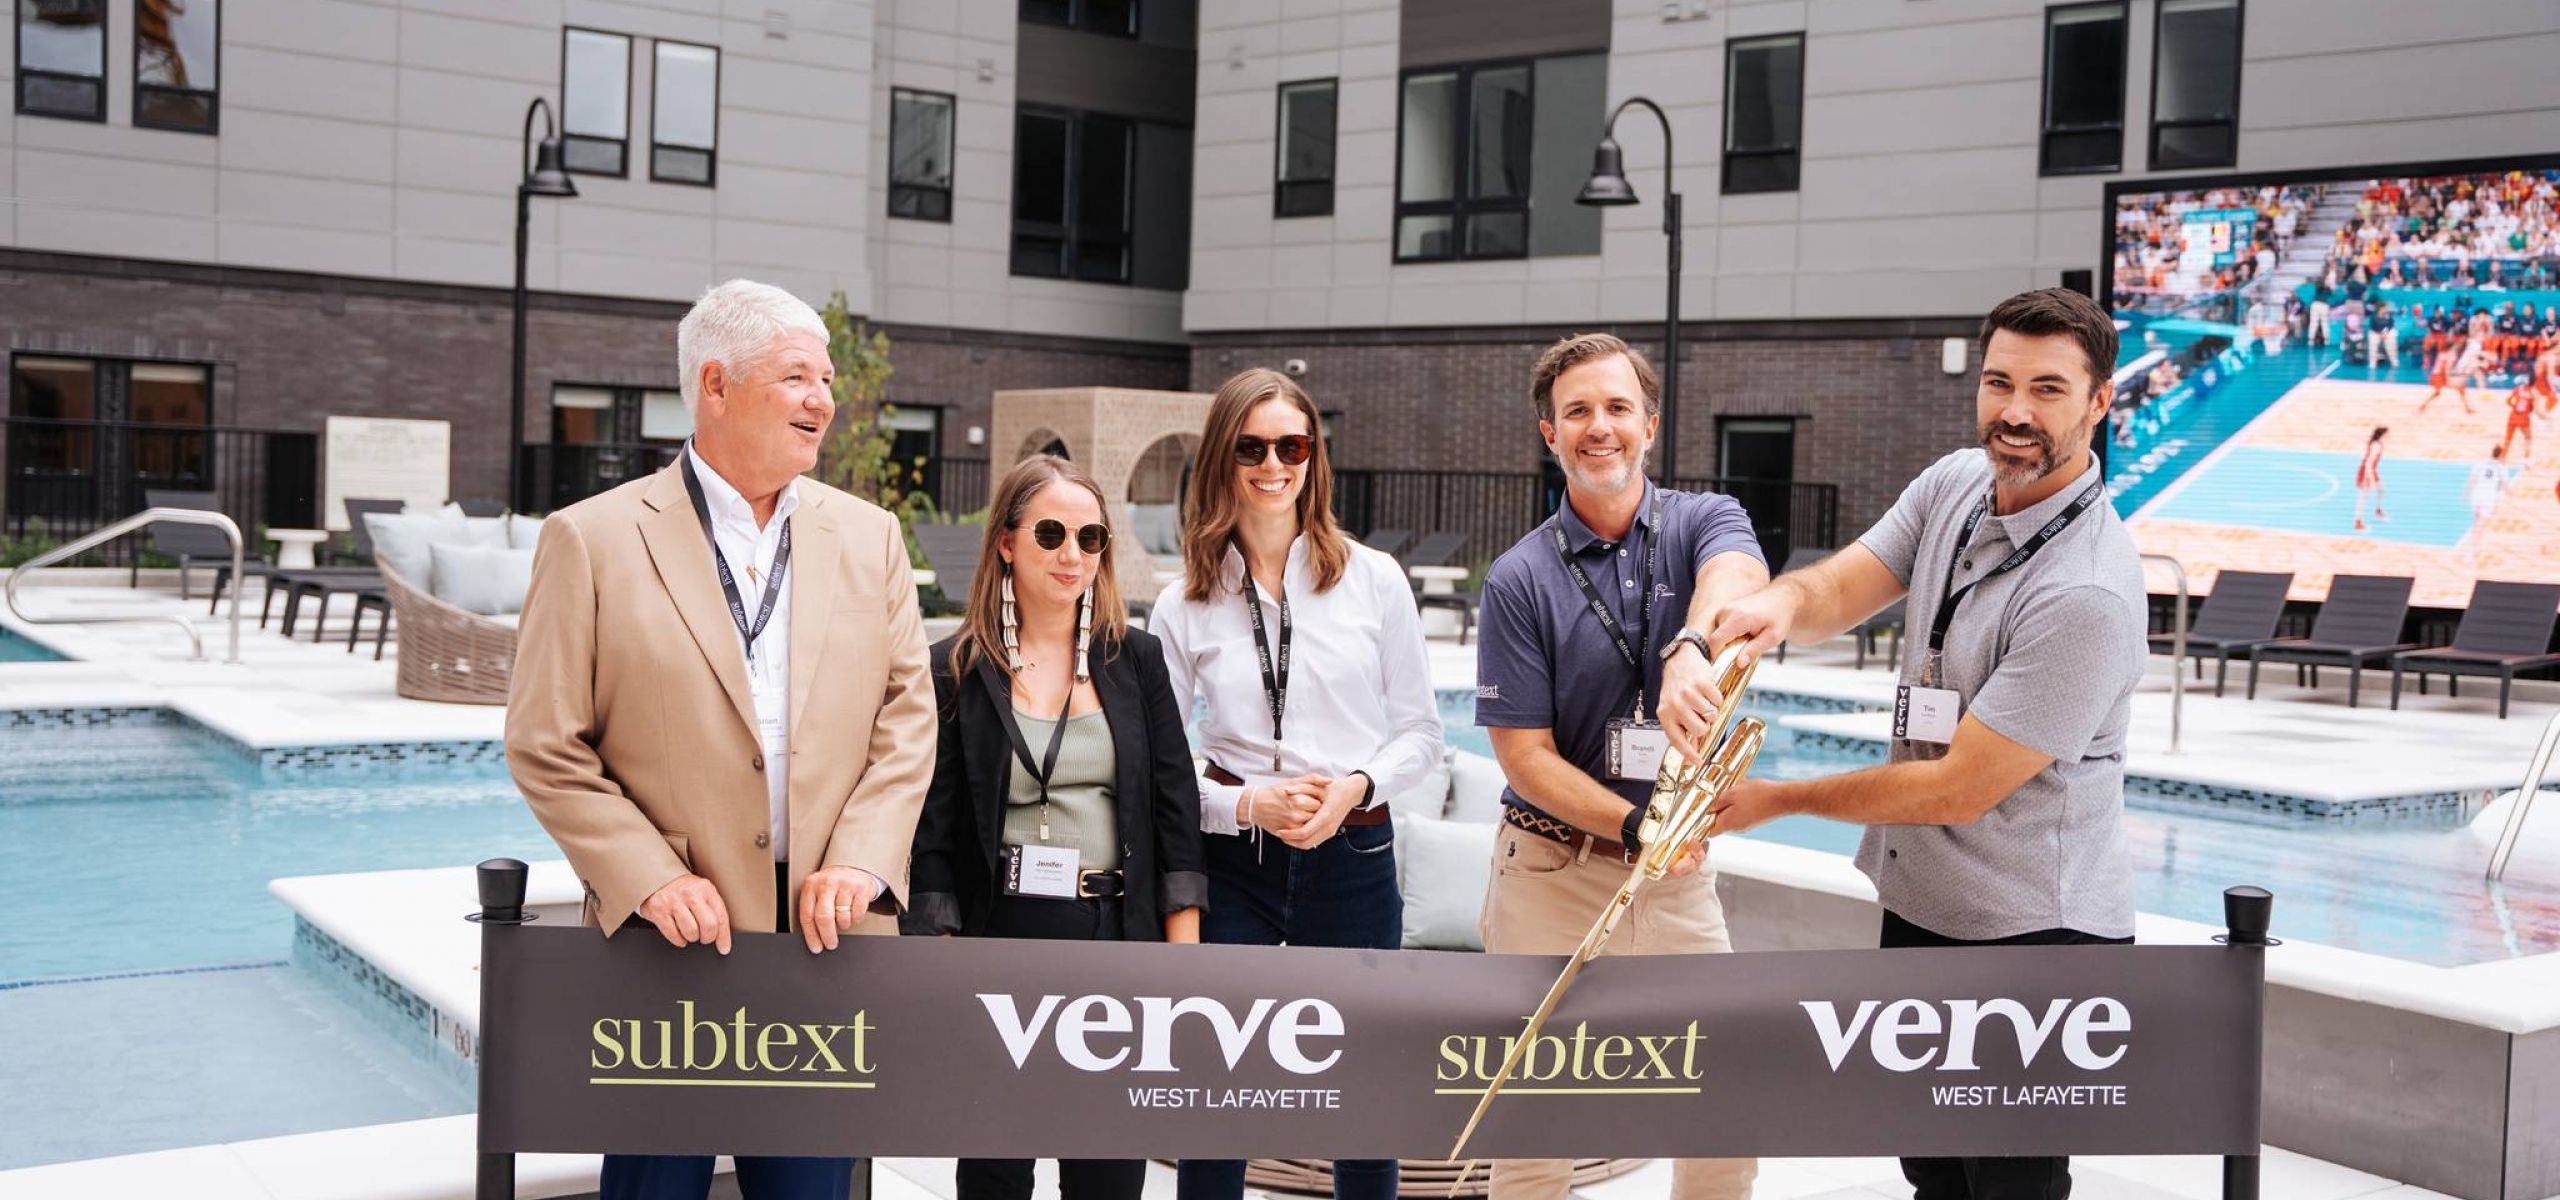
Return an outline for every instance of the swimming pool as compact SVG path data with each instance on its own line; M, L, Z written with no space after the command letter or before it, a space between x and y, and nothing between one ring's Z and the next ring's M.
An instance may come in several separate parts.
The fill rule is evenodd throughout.
M0 663L41 662L64 661L63 656L34 641L5 628L0 628Z

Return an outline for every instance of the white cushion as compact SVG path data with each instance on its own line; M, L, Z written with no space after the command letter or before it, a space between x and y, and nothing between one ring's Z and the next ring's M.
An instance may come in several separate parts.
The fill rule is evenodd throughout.
M1398 810L1394 814L1399 881L1404 904L1401 946L1406 949L1483 950L1479 920L1490 876L1498 826L1448 821Z
M432 571L429 594L466 611L485 616L520 612L529 587L533 550L437 543L430 546Z
M546 518L521 514L509 514L505 517L506 527L506 546L517 549L533 549L537 545L539 536Z
M1450 820L1472 823L1491 824L1500 820L1501 795L1507 781L1496 759L1454 749L1451 753L1451 781L1448 804L1444 814Z
M1409 791L1389 797L1388 801L1392 806L1431 816L1442 816L1448 800L1451 777L1450 757L1453 752L1444 744L1424 774Z
M375 513L365 515L377 555L412 586L429 585L433 566L429 549L436 544L504 548L508 544L505 523L497 518L468 518L457 505L428 512L391 514Z

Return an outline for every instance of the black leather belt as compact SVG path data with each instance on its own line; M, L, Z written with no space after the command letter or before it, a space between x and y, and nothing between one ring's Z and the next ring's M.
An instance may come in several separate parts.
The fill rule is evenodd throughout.
M1126 882L1124 873L1119 870L1084 870L1078 875L1078 898L1119 898L1126 894Z

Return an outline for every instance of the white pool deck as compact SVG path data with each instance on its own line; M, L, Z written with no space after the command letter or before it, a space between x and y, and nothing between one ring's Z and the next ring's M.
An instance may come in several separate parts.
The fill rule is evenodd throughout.
M185 662L185 639L167 624L26 625L0 610L0 624L76 661L0 665L0 709L165 706L252 749L374 742L495 740L502 732L501 708L413 703L392 694L392 661L374 662L369 638L347 654L343 603L328 626L337 640L317 645L257 629L253 603L242 627L240 664L223 664L225 627L169 590L125 588L120 570L30 587L21 598L33 615L184 616L202 630L210 662ZM2323 689L2296 688L2291 671L2269 673L2255 702L2191 687L2185 698L2180 748L2170 752L2171 690L2165 658L2157 660L2137 700L2128 770L2136 774L2334 799L2515 789L2540 728L2560 709L2560 686L2519 683L2512 718L2496 720L2493 688L2404 697L2402 712L2387 709L2388 676L2367 676L2364 708L2346 707L2343 679L2325 672ZM444 1197L470 1194L472 1117L463 1116L0 1171L0 1198L177 1194L201 1197ZM457 919L472 894L467 868L279 881L277 894L447 1014L476 1023L477 928ZM2560 1027L2560 954L2445 969L2300 942L2269 952L2270 982L2518 1033ZM2076 1195L2101 1199L2218 1196L2216 1159L2081 1158ZM1756 1194L1771 1199L1908 1195L1891 1159L1766 1160ZM1721 871L1869 901L1873 890L1842 857L1773 844L1737 842L1718 846ZM1892 677L1875 662L1858 672L1844 640L1763 665L1760 687L1885 705ZM2298 1200L2438 1195L2269 1146L2263 1195ZM875 1174L875 1195L890 1200L952 1195L950 1161L890 1159ZM592 1188L594 1158L544 1155L520 1163L519 1195L552 1196ZM1441 635L1429 646L1436 687L1471 688L1475 651ZM1658 1196L1667 1192L1667 1163L1581 1190L1595 1200ZM1862 740L1882 740L1882 713L1788 717L1789 724ZM2219 930L2145 913L2141 941L2198 942ZM566 903L576 890L563 866L538 866L533 901ZM1172 1173L1160 1167L1150 1173L1147 1196L1172 1196Z

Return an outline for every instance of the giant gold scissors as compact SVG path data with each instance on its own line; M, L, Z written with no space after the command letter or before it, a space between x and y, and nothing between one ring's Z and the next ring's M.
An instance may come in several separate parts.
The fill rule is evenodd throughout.
M1715 657L1710 671L1724 700L1699 741L1701 755L1693 761L1676 748L1667 748L1637 833L1642 850L1628 877L1595 921L1510 1048L1453 1147L1450 1157L1455 1160L1582 968L1596 956L1630 908L1643 885L1664 878L1689 849L1704 842L1715 820L1709 808L1724 790L1746 775L1767 736L1764 723L1753 717L1735 717L1757 662L1743 655L1747 643L1739 639ZM1457 1181L1463 1187L1471 1162Z

